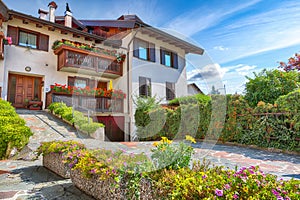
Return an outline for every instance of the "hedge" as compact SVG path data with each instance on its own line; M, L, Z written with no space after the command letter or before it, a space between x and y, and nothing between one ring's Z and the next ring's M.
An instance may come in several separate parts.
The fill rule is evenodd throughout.
M55 103L51 103L48 107L49 111L59 116L63 119L70 123L75 125L79 130L85 132L89 134L94 133L97 129L101 127L105 127L104 124L96 122L94 122L92 118L90 118L86 117L83 113L75 110L71 107L66 106L66 104L61 102L53 102Z
M199 139L207 139L218 140L224 142L234 142L244 144L283 149L286 150L300 151L300 105L298 102L300 95L300 89L278 98L275 104L260 102L255 108L251 108L242 95L226 95L226 101L225 96L219 95L215 95L205 98L182 97L171 102L172 106L155 107L143 104L142 107L148 109L141 109L138 103L135 115L137 130L137 135L140 140L156 140L163 136L172 139L181 138L187 134L191 135ZM180 104L174 109L174 102L185 102ZM210 99L208 102L204 99ZM198 99L196 103L194 99Z

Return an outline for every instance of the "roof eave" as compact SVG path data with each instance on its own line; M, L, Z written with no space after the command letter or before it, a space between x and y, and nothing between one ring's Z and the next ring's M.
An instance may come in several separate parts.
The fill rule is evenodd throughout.
M105 44L110 46L117 47L122 46L120 45L116 46L116 44L120 44L120 41L114 41L108 42L106 38L92 34L79 30L73 28L67 27L63 25L55 23L41 19L28 15L12 10L8 10L8 14L11 16L15 16L19 17L23 19L27 19L27 20L35 22L46 26L56 28L65 31L75 34L82 35L80 36L86 37L103 42L103 41L107 41L105 43Z

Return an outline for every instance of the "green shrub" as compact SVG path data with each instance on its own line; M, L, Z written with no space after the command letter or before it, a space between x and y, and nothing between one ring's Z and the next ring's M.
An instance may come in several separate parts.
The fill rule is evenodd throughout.
M55 110L53 110L56 115L58 115L62 116L66 109L68 108L65 103L61 103L57 105L54 109Z
M80 126L80 130L89 134L93 133L99 128L104 127L104 125L100 123L94 122L90 122L92 123L85 123Z
M154 171L149 175L154 185L152 186L156 199L179 199L183 200L188 199L262 199L299 199L300 187L300 180L288 180L290 181L277 180L277 176L269 174L265 174L258 168L260 167L251 166L247 168L243 167L238 170L233 170L225 169L222 167L215 167L204 170L202 170L201 164L196 163L192 169L186 168L182 168L178 170L166 170Z
M245 94L245 98L248 102L250 106L254 108L258 103L260 101L267 103L273 104L279 96L285 95L294 90L299 88L300 80L300 73L296 72L297 71L284 72L277 70L267 70L265 69L258 74L254 73L254 78L245 77L249 80L246 84Z
M0 116L0 127L8 124L12 124L16 125L25 126L25 121L18 116L11 116L13 117L7 116Z
M21 125L9 124L7 124L3 126L0 126L0 145L0 158L7 158L9 155L12 149L15 147L19 150L23 148L28 142L31 135L33 135L31 131L28 127Z
M154 153L151 156L153 162L156 169L175 169L186 168L189 166L193 153L193 147L192 147L188 144L186 144L187 141L192 143L196 143L194 138L190 136L186 135L186 141L175 144L170 140L169 141L166 137L162 137L161 141L157 142L153 142L155 143L153 145L156 147L150 150Z
M66 108L65 108L63 113L61 114L62 118L71 123L72 123L74 118L73 114L74 116L73 112L73 108L72 107L68 107Z
M196 103L202 104L206 104L210 102L211 101L211 97L203 94L194 94L196 95L181 97L179 97L172 100L170 100L168 104L170 105L174 105L189 104L198 104Z
M93 120L90 116L90 118L86 117L83 113L75 110L74 111L72 107L65 106L67 105L64 103L59 102L55 102L51 104L48 107L49 110L54 112L55 114L59 115L64 119L72 124L76 125L76 127L83 131L88 133L89 134L94 132L100 127L104 127L104 125L100 123L93 122Z
M27 144L32 133L29 128L25 126L25 121L18 116L15 110L11 105L10 103L0 99L0 159L7 158L13 148L17 148L19 150L21 149Z
M71 141L58 141L42 142L41 144L36 151L37 151L38 155L45 155L51 153L67 153L71 151L77 151L75 150L85 149L85 146L79 142L70 140Z
M61 103L59 102L54 102L50 104L47 108L52 112L54 112L55 109L61 105Z

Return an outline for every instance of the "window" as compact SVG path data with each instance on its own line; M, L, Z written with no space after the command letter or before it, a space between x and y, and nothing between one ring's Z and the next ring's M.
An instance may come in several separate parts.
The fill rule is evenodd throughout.
M134 42L134 57L145 60L155 62L155 45L152 43L147 42L139 39L135 39Z
M160 50L161 56L161 64L163 64L163 65L177 69L178 69L178 55L176 53L163 49Z
M49 47L49 36L44 34L17 27L12 26L8 26L7 35L8 36L12 38L12 44L21 46L30 47L36 49L42 50L44 51L48 51Z
M166 100L171 100L175 98L175 83L167 82L166 83Z
M144 97L151 97L151 79L149 78L143 77L139 77L139 96Z
M74 87L73 86L80 88L86 88L84 87L88 86L88 80L87 78L75 77L70 77L69 75L68 80L68 86Z
M19 45L21 46L30 47L36 49L37 47L37 35L31 33L23 32L25 31L20 31L19 34Z

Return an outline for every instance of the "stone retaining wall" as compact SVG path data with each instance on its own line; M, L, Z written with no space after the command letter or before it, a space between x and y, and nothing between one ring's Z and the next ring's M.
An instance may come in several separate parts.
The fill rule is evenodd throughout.
M58 153L52 153L44 155L43 156L43 166L60 176L64 178L70 178L70 172L71 170L68 165L63 163L62 154Z
M119 188L115 188L115 182L112 178L110 179L104 180L100 180L99 176L95 175L89 178L87 178L82 174L80 170L76 169L77 170L71 170L71 179L74 185L78 188L83 191L87 194L90 195L99 200L108 200L115 199L113 200L133 199L137 199L134 197L126 197L126 191L127 193L126 186L126 181L123 182ZM152 190L151 192L151 186L150 182L146 180L141 180L140 196L141 194L140 199L143 200L150 200L155 199L155 195L154 197Z

